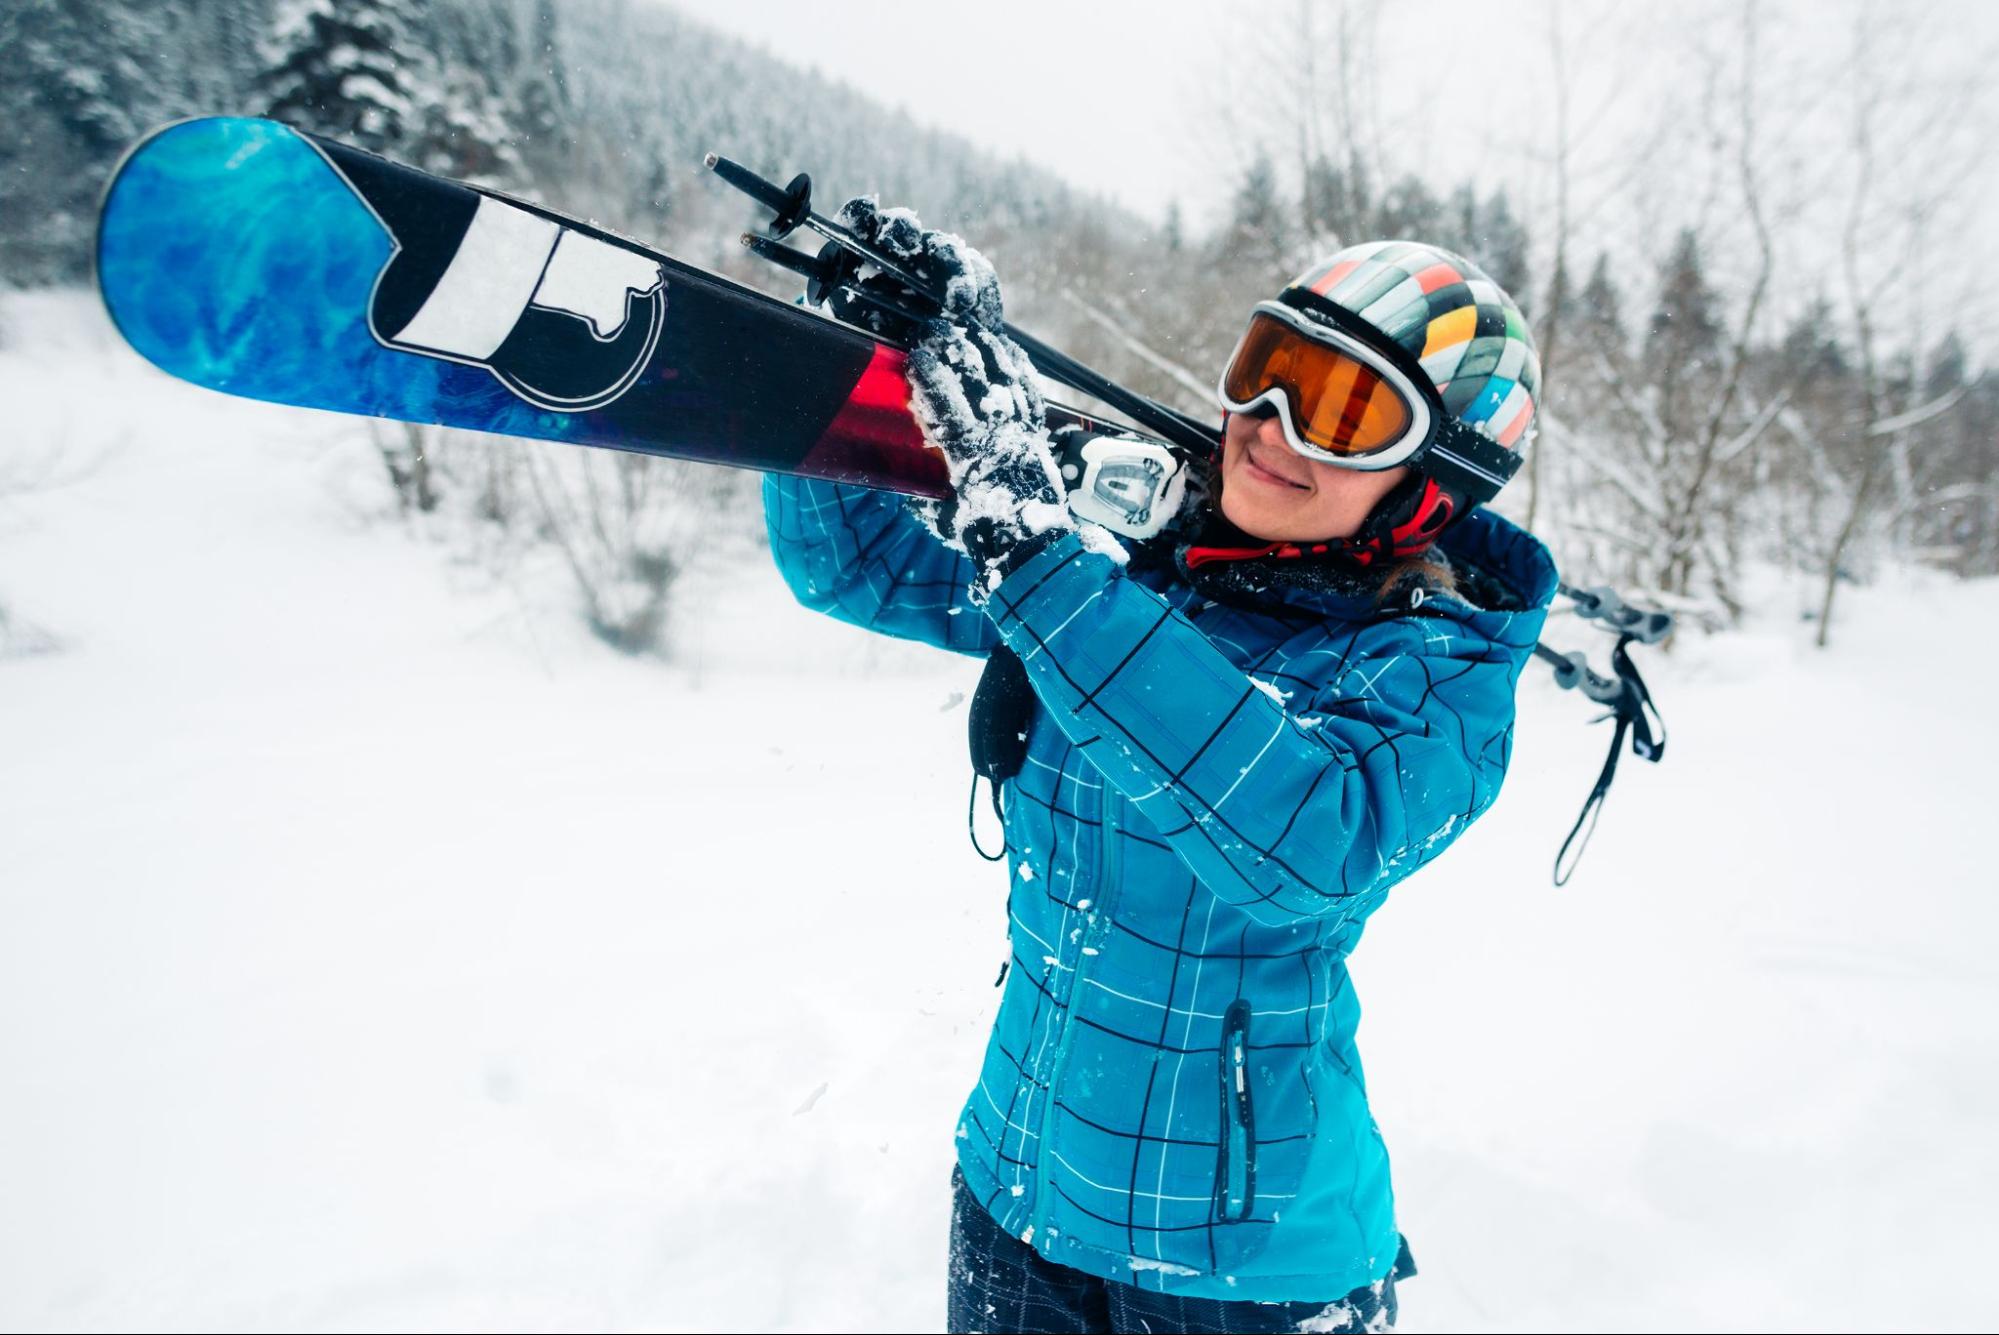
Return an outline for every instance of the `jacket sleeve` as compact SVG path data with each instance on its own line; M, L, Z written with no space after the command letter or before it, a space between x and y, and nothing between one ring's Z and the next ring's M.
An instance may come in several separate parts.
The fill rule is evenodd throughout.
M769 542L778 570L795 597L807 607L864 628L982 657L1000 641L997 631L968 599L974 569L967 555L944 546L911 511L900 494L794 476L766 474L762 492Z
M1025 665L1039 697L1062 729L1154 826L1206 887L1264 923L1323 915L1364 916L1387 887L1436 854L1495 797L1511 730L1511 666L1427 655L1420 629L1389 629L1371 642L1411 652L1356 652L1361 636L1342 637L1286 662L1286 676L1309 681L1288 698L1232 663L1193 623L1108 561L1067 537L1012 572L985 609ZM1500 679L1482 675L1464 696L1467 673L1499 672L1506 685L1503 710L1490 704ZM1459 706L1484 703L1483 723L1504 730L1495 739Z

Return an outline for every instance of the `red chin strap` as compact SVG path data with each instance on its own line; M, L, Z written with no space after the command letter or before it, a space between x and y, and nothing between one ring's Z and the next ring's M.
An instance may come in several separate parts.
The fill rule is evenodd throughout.
M1287 559L1328 552L1333 549L1329 544L1321 543L1305 547L1286 542L1273 542L1259 547L1215 547L1191 546L1186 550L1185 561L1190 568L1217 561L1245 560L1268 556Z

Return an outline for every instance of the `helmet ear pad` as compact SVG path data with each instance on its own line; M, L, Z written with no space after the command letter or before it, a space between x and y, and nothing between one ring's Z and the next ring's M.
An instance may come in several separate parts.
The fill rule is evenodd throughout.
M1463 498L1447 490L1431 478L1413 470L1386 495L1352 536L1341 542L1341 551L1358 565L1369 566L1381 561L1409 559L1425 553L1453 519L1460 517L1466 508Z

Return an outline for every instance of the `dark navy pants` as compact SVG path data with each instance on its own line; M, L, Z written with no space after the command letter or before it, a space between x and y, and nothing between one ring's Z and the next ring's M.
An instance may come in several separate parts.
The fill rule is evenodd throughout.
M1195 1299L1147 1291L1051 1263L1029 1246L1001 1230L954 1169L948 1296L948 1330L960 1334L1013 1332L1144 1332L1153 1335L1190 1331L1204 1335L1259 1335L1264 1332L1352 1332L1392 1330L1397 1313L1396 1280L1416 1273L1405 1242L1390 1274L1383 1282L1325 1302L1268 1303Z

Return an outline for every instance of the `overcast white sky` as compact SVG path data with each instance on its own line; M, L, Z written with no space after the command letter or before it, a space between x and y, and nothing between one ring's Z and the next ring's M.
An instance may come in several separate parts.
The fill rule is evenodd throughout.
M778 55L859 87L923 120L1006 154L1020 153L1078 183L1097 187L1137 211L1158 217L1173 198L1196 210L1217 196L1215 151L1207 123L1221 95L1213 71L1254 38L1245 9L1206 0L993 0L976 4L869 0L660 0L713 26L766 46ZM1513 61L1532 55L1539 33L1523 33L1489 3L1404 0L1384 29L1424 42L1444 65L1457 53L1513 51ZM1458 78L1431 92L1442 108L1477 95L1469 82Z
M929 0L656 0L908 109L916 117L1005 153L1021 153L1080 183L1096 184L1142 212L1162 211L1167 200L1213 192L1212 167L1198 141L1218 108L1221 70L1258 39L1257 23L1289 23L1294 0ZM1428 124L1400 126L1440 168L1488 161L1496 132L1513 148L1529 144L1548 127L1538 115L1495 114L1495 107L1546 110L1548 0L1396 0L1381 5L1380 46L1397 79L1381 99L1406 122L1412 114ZM1624 62L1610 45L1663 46L1656 40L1693 23L1726 21L1731 7L1706 0L1666 0L1642 6L1570 1L1565 7L1579 64ZM1929 15L1939 36L1967 50L1999 48L1999 4L1988 0L1928 0L1889 8ZM1821 21L1805 25L1805 33L1836 45L1846 37L1840 7L1821 0L1794 0ZM1331 25L1340 4L1317 0L1320 25ZM1600 18L1618 10L1614 32Z
M1266 134L1285 125L1298 98L1247 55L1259 42L1284 44L1308 1L1323 31L1338 19L1337 0L929 0L656 0L859 89L1001 154L1022 156L1156 219L1177 199L1195 224L1211 220L1250 154L1249 133L1227 128L1232 105ZM1379 6L1380 83L1370 108L1389 174L1412 171L1439 189L1474 176L1485 186L1505 183L1534 228L1552 207L1544 150L1554 123L1549 38L1551 0L1392 0ZM1591 240L1630 257L1662 254L1662 230L1687 222L1702 183L1679 170L1697 157L1702 111L1726 99L1700 95L1692 52L1704 44L1731 71L1739 64L1741 7L1725 0L1560 0L1572 60L1573 118L1600 159L1581 192L1608 202ZM1851 90L1823 78L1826 63L1848 49L1854 0L1766 0L1759 12L1766 36L1756 64L1772 122L1778 101L1790 101L1790 186L1797 209L1831 209ZM1999 0L1931 0L1878 7L1927 59L1964 70L1999 52ZM1999 206L1990 154L1953 175L1959 216L1932 234L1942 252L1985 254L1988 205ZM1999 310L1999 279L1955 265L1934 283L1943 299ZM1683 124L1680 144L1634 147L1669 105ZM1828 258L1799 256L1794 283L1830 283ZM1999 342L1999 320L1969 315L1961 322L1981 342ZM1989 94L1958 117L1995 120Z

